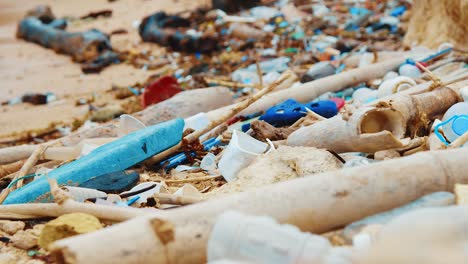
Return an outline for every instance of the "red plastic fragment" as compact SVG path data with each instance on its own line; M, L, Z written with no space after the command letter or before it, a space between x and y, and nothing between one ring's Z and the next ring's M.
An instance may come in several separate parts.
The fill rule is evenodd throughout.
M165 76L158 79L146 87L142 95L141 100L142 106L145 108L150 105L158 103L168 99L182 91L177 81L178 80L171 76Z
M333 103L334 101L339 111L343 106L344 108L345 102L345 100L341 98L330 98L329 100L333 101Z
M427 68L429 64L424 62L420 62L418 63ZM424 70L417 64L416 63L417 68L422 72L424 72Z

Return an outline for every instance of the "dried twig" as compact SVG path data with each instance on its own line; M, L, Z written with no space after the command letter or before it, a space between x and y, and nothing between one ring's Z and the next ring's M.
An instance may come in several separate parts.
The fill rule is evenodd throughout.
M157 193L153 196L159 201L160 204L182 205L186 205L196 203L201 201L204 199L197 197L191 196L177 195L165 193Z
M466 132L461 136L456 139L456 140L451 143L449 147L452 148L456 148L460 147L466 143L467 141L468 143L468 132Z
M221 177L223 177L220 175L209 175L211 176L206 176L190 178L175 180L160 180L163 181L166 183L186 183L191 182L204 181L214 179Z
M1 165L0 166L0 178L4 178L4 177L16 172L21 169L24 164L26 160L20 160L9 164Z
M38 146L27 160L14 179L15 180L24 176L30 171L32 167L36 165L36 164L41 158L41 156L47 148L48 146L47 144L43 144ZM23 185L23 180L19 180L16 185L17 188L21 188Z
M204 77L204 80L208 83L224 86L232 88L242 88L246 87L257 88L262 87L258 84L247 84L235 82L221 80L213 79L215 78Z
M263 76L261 68L259 63L258 62L257 60L256 63L256 68L259 80L259 85L262 89L264 87Z
M13 181L19 179L16 185L18 189L19 188L22 187L23 183L22 177L26 175L37 162L41 157L41 156L48 146L47 144L42 144L44 145L39 145L34 151L32 155L28 158L20 170L16 175ZM2 204L14 187L13 186L8 188L5 188L0 194L0 204Z

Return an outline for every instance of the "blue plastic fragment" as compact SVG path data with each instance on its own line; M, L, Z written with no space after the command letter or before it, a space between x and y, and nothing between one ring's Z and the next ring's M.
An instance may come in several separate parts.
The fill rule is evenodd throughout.
M435 58L439 56L441 56L452 51L454 49L450 47L451 48L447 48L438 52L427 57L421 60L421 62L426 62L430 61Z
M52 202L50 190L47 178L56 179L59 185L76 186L94 177L109 173L120 171L128 168L180 142L182 135L184 124L183 119L175 119L157 125L151 126L129 134L119 139L104 145L96 149L87 155L73 162L64 165L52 171L45 177L40 178L11 193L4 202L4 204L13 204L35 202Z
M397 6L399 7L395 7L390 13L391 16L397 17L402 15L406 12L407 8L404 6Z
M264 115L261 116L260 119L274 126L279 127L292 125L295 122L302 117L306 115L306 107L318 114L324 117L329 118L337 114L338 113L338 109L336 105L333 101L327 100L302 104L298 102L293 99L288 99L282 103L272 107L267 110Z
M139 197L138 195L133 197L127 201L127 205L129 206L136 202L136 201L140 199L140 195Z
M168 159L161 162L160 162L159 166L163 167L167 170L175 167L181 164L187 160L185 153L180 153L174 156L173 156ZM207 151L213 147L222 143L221 142L220 140L213 137L202 143L204 146L205 151ZM192 153L193 156L196 153Z
M131 188L136 185L139 179L139 173L135 172L117 171L119 172L115 172L101 175L100 176L91 178L91 179L80 184L79 187L94 189L108 193L113 193L117 194L130 189Z

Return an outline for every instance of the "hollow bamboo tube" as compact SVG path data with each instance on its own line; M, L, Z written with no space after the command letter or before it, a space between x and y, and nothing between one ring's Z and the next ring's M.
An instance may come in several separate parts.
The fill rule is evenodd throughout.
M356 151L372 153L381 150L404 147L405 142L400 140L408 135L412 137L428 129L429 121L442 114L454 104L460 101L461 99L457 92L449 88L441 88L431 92L414 95L395 94L387 100L381 100L370 107L362 107L352 114L348 121L343 120L341 116L337 116L300 129L292 133L288 138L288 145L295 146L310 146L329 149L339 152Z
M206 246L213 226L218 216L228 209L237 210L247 214L271 216L281 223L287 223L295 225L305 232L322 233L374 214L404 205L426 194L438 191L451 191L455 183L468 183L468 148L420 153L395 160L384 161L366 166L319 174L271 185L258 189L203 202L169 211L163 216L143 216L96 232L58 241L52 246L53 254L60 263L162 263L199 263L206 262Z

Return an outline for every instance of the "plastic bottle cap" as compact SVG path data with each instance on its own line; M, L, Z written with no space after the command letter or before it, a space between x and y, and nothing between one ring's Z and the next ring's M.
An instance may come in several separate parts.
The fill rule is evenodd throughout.
M452 128L453 132L460 136L464 134L464 133L468 131L468 117L466 116L461 116L453 121L452 124Z

